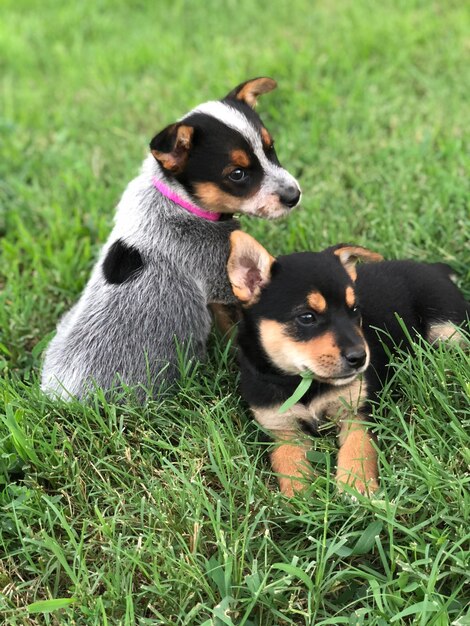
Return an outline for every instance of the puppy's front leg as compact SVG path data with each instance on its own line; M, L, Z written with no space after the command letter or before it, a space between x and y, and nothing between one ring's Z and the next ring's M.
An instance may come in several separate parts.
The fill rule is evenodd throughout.
M306 453L310 448L308 440L300 435L298 431L289 430L281 431L272 431L276 441L276 448L271 454L271 462L273 470L278 474L278 480L281 492L288 497L292 497L295 492L302 491L307 485L300 479L310 477L312 472L307 460L306 459Z
M347 484L354 486L356 490L363 494L372 493L378 489L378 479L377 452L373 444L372 436L363 422L364 417L359 415L341 421L339 436L339 447L336 478L340 490Z

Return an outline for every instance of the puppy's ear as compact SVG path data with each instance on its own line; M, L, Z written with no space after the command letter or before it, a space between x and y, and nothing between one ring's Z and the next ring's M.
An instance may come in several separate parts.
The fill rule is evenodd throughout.
M277 84L275 80L267 77L259 77L247 81L239 85L228 94L224 99L236 99L244 102L252 108L256 107L258 96L271 91L276 88Z
M338 257L345 269L348 273L353 281L355 281L357 276L356 269L355 267L358 261L373 262L378 262L383 260L382 255L360 246L348 245L341 244L333 249L334 254Z
M232 232L230 239L230 244L231 248L227 266L227 271L234 295L245 305L249 305L254 304L259 296L262 287L268 284L271 274L271 267L275 259L251 236L239 230Z
M150 149L153 155L163 168L172 174L178 174L182 172L186 164L192 144L194 128L182 123L177 123L167 127L155 136L150 143Z

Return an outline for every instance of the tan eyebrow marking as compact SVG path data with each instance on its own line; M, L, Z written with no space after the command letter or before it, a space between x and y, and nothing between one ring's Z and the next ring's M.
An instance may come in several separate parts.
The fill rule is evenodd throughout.
M346 289L345 294L346 303L349 308L353 308L355 304L355 293L352 287L348 286Z
M250 159L248 155L244 150L240 149L236 149L231 152L231 160L234 165L241 167L249 167L251 163Z
M273 145L273 140L270 134L267 130L266 128L262 127L261 132L262 141L265 148L269 148Z
M319 291L315 291L310 293L307 297L307 301L311 308L315 311L319 313L325 313L327 306L327 304L325 299Z

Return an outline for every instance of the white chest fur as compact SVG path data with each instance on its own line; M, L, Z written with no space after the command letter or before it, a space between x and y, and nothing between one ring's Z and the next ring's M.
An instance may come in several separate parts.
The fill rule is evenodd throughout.
M343 387L335 387L315 398L307 405L298 403L283 413L279 413L280 404L265 408L251 407L255 418L262 427L273 431L280 430L284 431L298 429L300 421L304 421L315 426L326 417L339 422L347 415L357 414L367 395L367 386L364 380L358 379Z

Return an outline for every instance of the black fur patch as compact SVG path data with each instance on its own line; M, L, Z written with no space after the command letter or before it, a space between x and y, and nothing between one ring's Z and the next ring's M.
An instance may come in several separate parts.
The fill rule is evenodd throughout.
M194 127L193 143L185 169L176 178L186 189L192 195L195 183L213 182L224 192L239 198L249 197L258 191L264 175L263 169L253 150L242 134L209 115L194 113L184 119L183 124ZM242 150L247 154L251 165L245 169L248 175L242 183L235 183L223 174L224 169L232 163L231 154L235 150Z
M135 247L127 245L120 239L112 244L103 262L103 272L106 279L109 283L116 284L120 284L137 276L144 266L142 258L139 252Z

